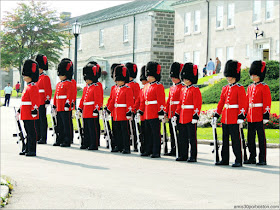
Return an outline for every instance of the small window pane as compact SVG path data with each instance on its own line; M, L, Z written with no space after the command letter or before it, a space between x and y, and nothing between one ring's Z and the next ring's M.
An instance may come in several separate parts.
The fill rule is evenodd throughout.
M223 6L219 6L217 7L216 22L216 28L222 28L223 26Z
M185 33L190 33L190 29L191 17L191 13L186 13L185 16Z

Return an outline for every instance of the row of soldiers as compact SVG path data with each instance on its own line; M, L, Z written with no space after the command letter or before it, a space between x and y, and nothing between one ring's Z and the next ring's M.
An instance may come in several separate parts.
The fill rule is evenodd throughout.
M117 84L111 87L110 97L103 111L112 117L112 130L113 134L110 142L111 152L121 152L125 154L130 154L130 136L133 136L132 143L134 147L134 151L138 151L135 117L140 116L141 120L141 156L148 156L159 159L161 151L161 121L169 120L171 139L171 151L165 155L175 156L177 148L178 154L176 161L197 162L197 126L202 104L201 92L196 84L198 80L198 67L192 63L181 64L175 61L170 68L170 76L173 84L170 88L168 99L166 103L164 88L160 82L161 78L161 67L159 63L151 61L142 67L140 79L144 86L140 91L140 85L133 80L137 77L137 65L131 62L124 64L116 63L111 66L111 76ZM215 123L222 114L223 145L222 150L222 160L215 165L229 165L229 136L231 136L233 151L236 157L233 167L242 167L242 155L239 128L247 116L248 124L248 145L250 153L250 157L244 164L256 164L256 157L255 133L258 132L260 152L258 165L266 165L266 144L265 133L263 124L268 123L271 104L270 88L263 82L266 72L266 64L262 61L253 61L250 70L251 79L255 82L247 88L247 96L243 86L238 83L241 73L241 63L235 60L229 60L225 65L224 74L229 84L223 87L217 109L213 117ZM98 79L101 75L101 67L95 62L89 62L83 69L83 74L86 85L83 91L83 95L77 110L77 114L83 117L84 137L81 143L81 149L98 150L100 139L99 113L103 106L103 88ZM24 65L22 74L31 78L30 80L24 80L29 84L23 93L21 110L28 107L29 119L24 119L23 113L21 119L25 121L32 119L30 125L26 126L28 140L41 138L38 143L46 144L46 134L36 131L36 125L40 124L42 131L48 126L42 123L45 119L45 108L49 103L51 95L47 94L47 90L41 89L40 82L33 78L38 69L47 70L47 61L45 55L38 55L36 61L27 60ZM57 115L57 137L54 146L69 147L73 139L72 111L75 107L75 103L77 91L76 82L72 79L73 71L73 65L70 59L64 58L58 66L58 75L61 81L57 84L54 99L53 109ZM36 156L36 142L32 141L25 153L32 151ZM44 92L45 94L40 103L37 95ZM25 98L28 88L34 90L28 94L29 98ZM33 137L39 133L41 137ZM172 130L172 124L177 126ZM177 145L174 139L178 139ZM35 123L36 119L40 123ZM30 133L33 128L33 134Z

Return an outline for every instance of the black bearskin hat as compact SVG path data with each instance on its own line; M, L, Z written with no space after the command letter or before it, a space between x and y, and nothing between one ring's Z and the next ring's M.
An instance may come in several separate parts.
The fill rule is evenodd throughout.
M111 78L114 79L114 73L115 67L121 65L120 63L113 63L111 66Z
M83 74L85 82L87 80L92 80L95 84L98 80L99 72L100 72L99 65L97 65L99 64L95 65L91 63L88 63L87 65L83 67Z
M67 58L63 58L65 59L62 59L58 66L58 76L66 76L67 78L67 79L71 80L73 75L73 64L71 60Z
M98 63L94 61L90 61L89 63L88 61L88 64L92 64L96 66L98 66L99 69L98 74L98 78L102 77L101 76L101 72L102 70Z
M233 60L228 60L225 66L224 72L224 76L227 77L232 77L236 78L236 82L238 82L240 80L241 72L241 63L237 62L239 61Z
M197 65L194 64L190 62L189 63L185 63L182 70L180 74L181 80L186 79L191 81L193 83L191 84L196 84L198 80L198 70Z
M39 68L43 69L44 70L48 70L48 61L46 56L42 54L38 54L36 57L36 59L35 59L39 66Z
M147 63L146 70L146 76L151 76L155 77L156 81L160 81L161 79L161 66L160 64L156 62L151 61Z
M145 65L143 66L142 66L141 70L140 81L147 80L147 78L145 74L146 69L146 65Z
M39 66L37 62L31 59L29 59L25 61L23 66L22 73L23 76L27 76L31 78L32 80L32 82L37 82L39 78Z
M177 63L179 62L175 62L171 64L170 69L170 77L177 78L179 79L180 77L180 72L181 72L184 65L185 64Z
M137 77L137 70L138 72L137 65L134 63L129 62L124 65L127 67L127 68L129 72L130 77L135 78Z
M114 72L114 80L117 81L125 81L127 83L129 80L129 72L127 68L123 65L119 65L115 67Z
M256 75L260 77L260 81L261 83L264 79L266 74L267 69L266 68L266 63L264 61L258 60L252 63L249 71L250 75Z

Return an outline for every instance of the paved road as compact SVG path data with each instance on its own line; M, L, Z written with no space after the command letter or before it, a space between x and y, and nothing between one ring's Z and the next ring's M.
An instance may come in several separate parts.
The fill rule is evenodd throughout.
M135 153L128 155L110 153L104 147L104 141L99 151L81 151L78 147L78 142L75 137L75 145L70 148L51 147L53 141L51 137L47 145L37 145L37 157L18 156L19 147L15 144L16 139L12 138L15 127L12 108L1 107L1 173L10 176L16 183L12 198L6 208L17 209L56 209L60 208L67 209L96 208L103 209L107 208L130 209L205 209L209 208L222 209L230 209L237 205L279 205L279 149L268 149L268 166L258 167L254 165L236 169L229 166L219 167L213 165L212 147L205 145L198 145L198 164L175 162L173 157L164 157L160 159L142 158ZM233 162L233 154L231 154L231 162Z

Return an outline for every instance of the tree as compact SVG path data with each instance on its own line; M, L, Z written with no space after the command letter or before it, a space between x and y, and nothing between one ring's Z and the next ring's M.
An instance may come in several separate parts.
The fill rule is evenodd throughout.
M62 29L67 25L62 23L55 10L52 10L47 7L46 2L36 1L33 0L28 3L18 3L18 7L12 12L6 12L5 16L2 19L3 30L1 33L1 67L17 67L21 75L21 70L24 60L31 58L33 60L38 53L45 54L48 58L49 65L51 66L59 62L60 54L64 45L69 45L69 41L71 34ZM24 84L22 80L20 84Z

